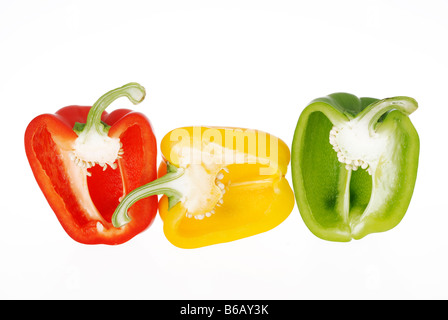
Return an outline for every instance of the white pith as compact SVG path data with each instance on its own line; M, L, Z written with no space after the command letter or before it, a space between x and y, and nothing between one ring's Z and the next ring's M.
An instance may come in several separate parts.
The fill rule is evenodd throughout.
M364 169L371 175L373 174L377 166L381 156L384 152L387 142L387 137L374 133L370 132L368 127L365 123L352 120L342 127L333 126L329 135L329 141L337 155L338 161L344 164L346 169L355 171L359 168Z
M81 132L80 134L73 144L73 149L69 154L70 159L78 166L83 169L87 176L91 176L91 173L86 170L98 164L103 167L103 171L106 170L108 165L113 169L117 168L116 160L120 158L124 152L119 138L112 138L106 135L99 134L96 130L91 130L87 132Z
M208 171L203 165L197 165L191 164L186 169L182 181L184 181L183 186L179 189L183 189L181 201L186 209L186 217L201 220L212 216L215 212L216 208L221 206L223 203L223 197L228 187L221 181L228 170L226 167L222 167L217 173Z

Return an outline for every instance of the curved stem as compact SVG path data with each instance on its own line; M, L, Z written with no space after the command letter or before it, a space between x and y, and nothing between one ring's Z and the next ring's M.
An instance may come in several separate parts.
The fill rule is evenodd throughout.
M414 99L407 97L396 97L392 98L387 98L372 104L365 108L358 116L358 121L363 121L367 122L368 127L370 131L374 130L377 123L381 116L387 112L391 110L397 110L401 112L406 115L409 115L413 112L418 108L418 104Z
M182 195L182 191L178 190L176 181L183 176L185 170L177 169L176 171L170 172L160 178L140 187L133 190L123 199L117 207L112 217L112 223L114 227L119 228L131 221L131 219L127 213L129 208L137 201L150 196L164 194L170 198L170 202L179 202Z
M104 127L101 122L101 115L110 104L117 99L124 96L128 98L133 104L137 104L144 100L146 93L145 89L139 83L131 82L119 88L110 91L101 96L95 103L90 110L88 114L86 124L83 130L87 132L94 128L100 134L104 134Z

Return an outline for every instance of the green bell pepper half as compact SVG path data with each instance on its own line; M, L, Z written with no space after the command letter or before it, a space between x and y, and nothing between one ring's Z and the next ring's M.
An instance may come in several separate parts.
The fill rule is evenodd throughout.
M417 101L408 97L394 97L381 100L370 98L360 98L347 93L336 93L312 101L302 112L298 121L293 140L291 152L292 179L299 211L307 227L318 237L326 240L343 242L362 238L371 233L386 231L395 227L403 218L410 203L416 181L419 155L419 136L408 116L417 109Z

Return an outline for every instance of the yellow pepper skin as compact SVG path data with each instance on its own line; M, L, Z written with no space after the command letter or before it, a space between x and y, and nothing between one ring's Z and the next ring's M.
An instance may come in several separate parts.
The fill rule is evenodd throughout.
M161 148L163 159L159 169L159 180L168 180L158 186L158 194L165 194L159 201L159 211L163 224L164 235L174 245L181 248L196 248L228 242L258 234L274 228L284 221L290 215L295 203L294 194L285 176L290 159L290 151L287 145L279 139L261 131L237 128L195 127L177 128L167 134L161 141ZM136 197L141 199L144 194L136 191Z

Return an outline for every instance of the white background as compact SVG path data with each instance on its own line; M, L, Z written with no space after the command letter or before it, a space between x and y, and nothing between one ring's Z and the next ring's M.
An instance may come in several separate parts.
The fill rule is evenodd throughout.
M16 1L0 0L0 106L1 110L0 249L0 298L8 299L363 299L448 299L448 174L445 162L447 158L448 88L448 1L346 1L262 1ZM379 98L402 95L411 96L419 102L419 109L410 116L420 135L421 147L419 171L415 192L406 216L394 230L346 243L328 242L315 237L305 226L296 207L285 222L271 231L245 239L199 249L185 250L173 246L164 237L159 216L148 230L123 245L115 246L87 246L75 242L64 233L35 181L25 156L23 138L27 124L40 113L51 113L69 104L91 105L102 93L132 81L140 82L148 90L147 100L134 108L145 113L152 122L159 142L169 130L186 125L237 126L264 130L281 138L290 146L298 116L311 99L341 91ZM123 98L108 108L134 107Z

